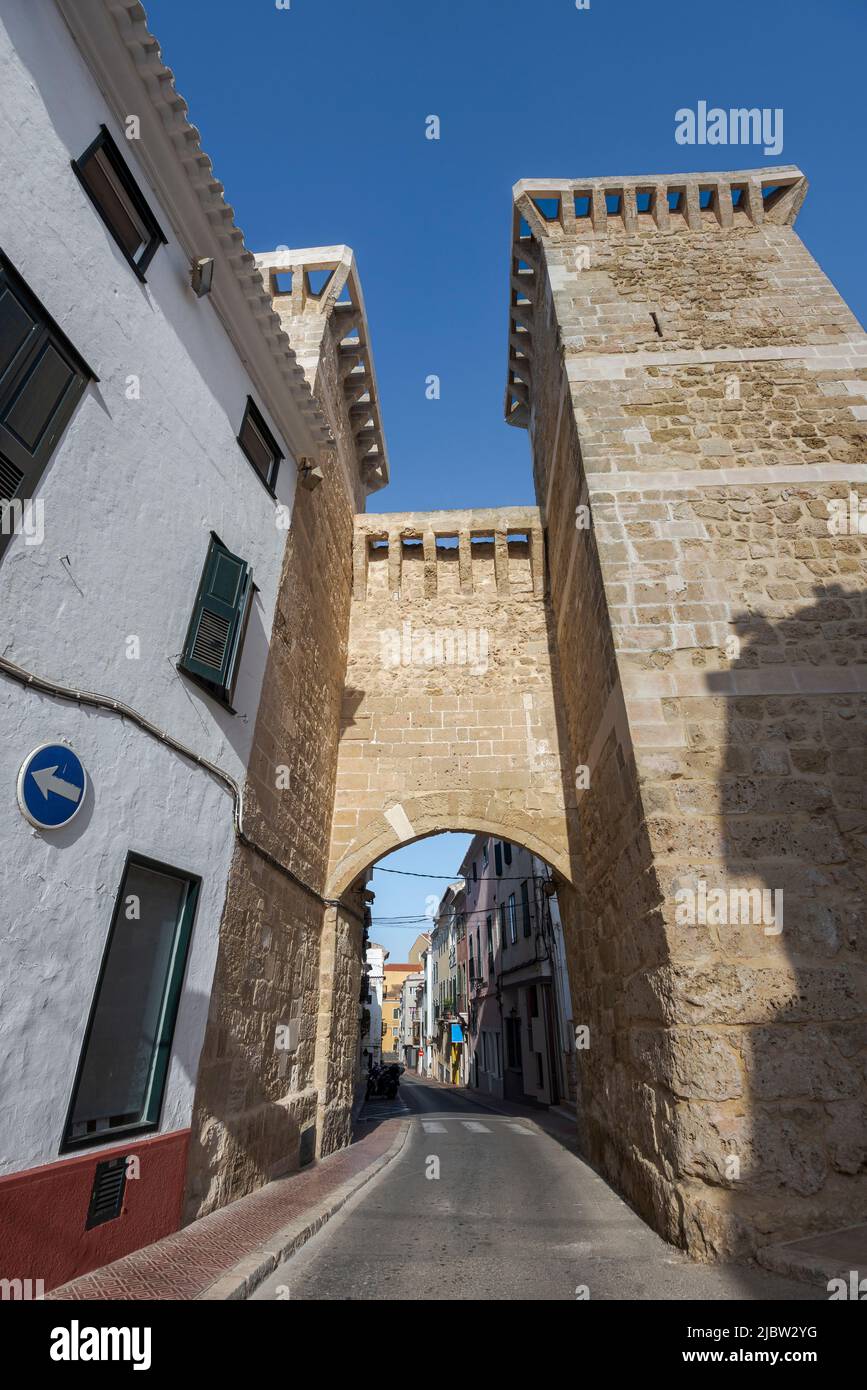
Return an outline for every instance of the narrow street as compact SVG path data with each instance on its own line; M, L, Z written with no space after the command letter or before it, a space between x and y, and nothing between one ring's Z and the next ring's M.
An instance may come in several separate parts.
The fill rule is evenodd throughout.
M366 1130L388 1118L409 1118L410 1132L398 1157L354 1197L295 1257L281 1265L253 1296L255 1300L522 1299L540 1300L773 1299L808 1300L818 1296L814 1289L746 1266L697 1265L659 1239L604 1182L563 1143L534 1124L531 1110L486 1100L484 1105L454 1089L405 1073L397 1101L372 1100L361 1113L360 1128Z

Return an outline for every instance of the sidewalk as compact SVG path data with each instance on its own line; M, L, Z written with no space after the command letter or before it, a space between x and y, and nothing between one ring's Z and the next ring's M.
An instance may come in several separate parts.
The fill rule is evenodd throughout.
M775 1273L808 1282L830 1292L833 1281L838 1281L837 1297L863 1299L862 1281L867 1269L867 1224L861 1224L791 1241L762 1247L757 1254L758 1263Z
M156 1243L57 1288L46 1295L46 1300L244 1300L280 1263L304 1244L352 1195L398 1155L410 1127L406 1120L383 1120L375 1129L349 1146L310 1167L272 1183Z

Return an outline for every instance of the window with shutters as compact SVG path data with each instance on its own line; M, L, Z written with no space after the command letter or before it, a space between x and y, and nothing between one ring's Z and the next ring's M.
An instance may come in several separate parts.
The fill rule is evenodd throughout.
M494 848L495 856L495 872L498 877L502 875L503 864L502 861L502 844L499 842L495 842Z
M99 135L77 161L72 161L72 167L87 194L125 258L140 279L145 280L145 273L158 247L166 242L166 238L139 189L115 142L105 126L101 126Z
M516 944L518 939L517 928L516 899L515 894L510 894L508 901L508 907L509 939L511 944Z
M0 252L0 556L8 544L24 500L31 498L54 450L93 374L6 258Z
M528 881L525 880L522 884L521 889L521 905L522 911L523 933L524 937L529 937L531 934L531 919Z
M252 399L248 397L245 413L238 437L238 442L246 456L270 492L274 493L279 466L283 456L261 413L256 406Z
M62 1149L66 1151L111 1139L117 1135L156 1129L158 1125L200 880L131 854L124 871L77 1074Z
M251 569L242 559L230 553L213 532L179 667L222 703L231 708L254 588Z

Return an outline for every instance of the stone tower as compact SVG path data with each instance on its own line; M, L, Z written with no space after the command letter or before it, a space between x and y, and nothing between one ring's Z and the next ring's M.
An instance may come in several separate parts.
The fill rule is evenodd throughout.
M864 1218L867 1153L864 1075L864 886L867 536L867 381L867 336L792 229L808 185L798 168L786 167L726 174L522 182L514 190L506 418L529 430L537 495L546 532L553 628L562 680L562 714L577 778L573 880L579 885L581 929L573 933L570 965L576 1019L589 1027L589 1047L580 1054L587 1152L664 1235L700 1254L722 1254Z
M331 444L318 486L302 472L292 512L239 829L221 926L220 949L198 1078L188 1167L185 1218L199 1217L350 1141L365 904L358 885L349 885L340 905L325 896L352 590L354 517L365 508L367 495L388 482L388 458L381 427L376 376L357 264L349 247L273 251L255 258L292 356L303 371L329 425Z

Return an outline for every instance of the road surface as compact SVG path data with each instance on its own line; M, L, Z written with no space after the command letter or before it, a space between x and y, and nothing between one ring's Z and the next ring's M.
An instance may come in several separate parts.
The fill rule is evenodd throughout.
M814 1299L822 1296L812 1287L745 1266L697 1265L665 1243L568 1147L533 1124L531 1111L486 1100L485 1106L456 1090L405 1073L397 1101L371 1100L361 1115L366 1126L397 1115L410 1121L410 1133L399 1155L254 1293L253 1299L329 1300L504 1299L556 1300L727 1299Z

